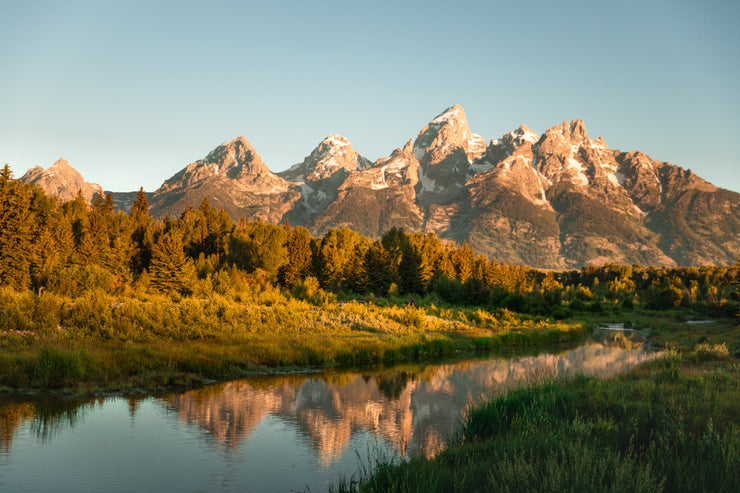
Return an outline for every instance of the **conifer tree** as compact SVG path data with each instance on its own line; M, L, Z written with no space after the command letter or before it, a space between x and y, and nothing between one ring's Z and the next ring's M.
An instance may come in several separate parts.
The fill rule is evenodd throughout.
M48 196L40 187L32 185L25 185L31 195L30 208L33 219L31 226L31 249L29 253L31 282L32 288L35 290L42 286L46 286L46 274L55 268L54 263L59 256L59 244L56 238L57 233L56 226L60 218L60 211L57 198ZM68 252L72 252L72 247L68 247Z
M148 222L152 219L149 212L149 206L147 196L142 186L137 193L136 198L129 212L131 218L135 225L137 225Z
M370 244L368 239L345 227L340 229L333 229L326 233L317 252L317 260L316 265L320 282L323 288L335 291L343 289L358 281L358 276L362 275L363 264L362 260Z
M115 211L115 204L113 198L112 193L107 193L105 197L105 201L103 206L106 213L114 213Z
M114 287L117 289L122 289L132 281L132 272L131 268L135 251L135 247L132 237L132 223L129 216L121 212L116 212L112 209L106 208L107 212L104 217L108 233L109 245L102 259L102 263L105 268L115 276Z
M395 270L392 266L393 261L390 254L387 252L380 241L376 241L370 247L366 253L364 259L364 268L368 278L367 285L367 289L371 292L381 296L386 295L393 280L393 273Z
M420 294L426 292L433 275L442 256L442 248L439 239L433 234L414 233L406 236L407 240L402 251L402 257L398 267L398 273L401 287L407 292Z
M132 250L131 261L131 269L136 274L141 274L144 270L148 268L152 255L152 250L154 242L154 230L151 216L149 212L149 206L147 198L142 186L137 193L136 199L129 212L129 216L132 224L131 243Z
M0 284L10 285L17 289L27 288L30 284L30 256L32 249L32 228L33 216L30 206L31 197L28 187L13 179L10 167L6 164L0 173Z
M366 293L369 291L370 277L376 274L367 270L365 264L364 259L372 244L368 238L359 234L355 243L350 253L350 259L346 269L346 273L347 285L351 291L358 293Z
M152 286L162 292L174 291L183 294L188 292L195 275L195 271L192 260L186 257L180 232L175 229L171 229L160 236L153 247L149 272Z
M197 258L202 254L206 257L214 255L219 263L225 259L230 241L230 237L234 229L234 225L229 215L224 209L218 210L210 204L207 196L197 209L187 208L181 216L186 251L190 257Z
M65 203L62 208L64 214L69 220L72 226L72 230L74 237L76 252L84 240L85 231L88 225L88 220L89 210L86 202L82 194L81 190L78 190L76 197L72 200ZM75 258L79 259L79 255L75 255ZM85 262L84 257L81 261Z
M404 251L398 269L398 276L400 280L400 287L405 293L416 294L422 294L424 285L422 278L422 270L421 272L422 259L420 253L409 244Z
M102 265L104 259L108 255L110 247L110 239L105 219L101 214L99 209L93 207L88 215L87 222L79 238L78 249L78 262L84 265L92 263Z
M76 255L75 240L71 221L68 216L62 215L60 210L59 216L54 218L43 231L38 240L38 249L41 253L36 272L36 287L44 286L48 287L50 280L54 277L58 278L66 274L66 270L72 263L73 259Z
M455 277L462 282L464 282L472 275L474 262L475 262L475 255L470 245L465 242L461 246L454 249L450 256L455 272Z
M381 242L386 251L389 253L396 266L399 264L404 250L407 246L408 240L407 236L402 228L393 227L381 237Z

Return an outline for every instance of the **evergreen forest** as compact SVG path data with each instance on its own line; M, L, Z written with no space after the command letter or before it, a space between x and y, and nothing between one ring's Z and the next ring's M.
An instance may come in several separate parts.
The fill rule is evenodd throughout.
M342 299L372 299L394 297L404 302L418 303L424 300L453 305L508 309L514 312L564 319L582 312L598 312L641 307L660 311L683 307L699 314L730 318L738 315L740 265L668 268L610 264L560 272L545 272L476 255L468 244L458 245L429 233L407 233L395 227L375 241L345 228L331 230L322 238L313 237L306 228L241 220L234 223L225 211L216 209L206 198L197 209L186 209L179 218L152 219L143 189L127 214L115 209L112 198L96 195L89 206L81 196L62 205L38 188L15 180L7 164L0 173L0 285L3 289L77 297L94 291L116 296L133 296L139 293L161 293L175 298L190 297L204 298L247 286L273 287L293 297L304 298L320 293Z

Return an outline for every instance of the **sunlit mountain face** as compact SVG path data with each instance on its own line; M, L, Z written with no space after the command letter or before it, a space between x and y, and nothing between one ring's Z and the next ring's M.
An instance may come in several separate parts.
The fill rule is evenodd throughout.
M151 211L155 217L178 217L188 208L197 208L206 198L214 207L225 210L234 220L245 219L304 226L319 237L331 229L346 227L374 239L396 226L408 232L427 232L458 243L467 242L478 253L502 261L540 268L573 268L610 263L668 266L732 265L740 255L740 194L715 186L681 167L654 160L639 151L625 152L609 148L606 139L590 137L582 120L566 121L539 134L522 125L500 137L487 140L470 129L463 109L456 105L437 115L401 147L373 163L361 155L343 135L330 134L300 162L279 173L273 173L245 137L240 137L216 147L203 158L186 166L150 195ZM33 168L23 178L66 200L75 197L79 188L87 200L100 186L86 183L68 163L59 161L47 170ZM119 207L125 209L131 205L132 193L112 193Z

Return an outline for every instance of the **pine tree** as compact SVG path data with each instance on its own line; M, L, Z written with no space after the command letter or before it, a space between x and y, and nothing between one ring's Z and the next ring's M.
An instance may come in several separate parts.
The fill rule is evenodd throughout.
M181 234L177 230L173 229L162 234L156 242L153 248L149 272L151 279L151 284L158 290L164 292L174 291L183 294L187 293L195 276L195 271L192 260L186 257L184 250Z
M78 262L83 265L87 265L91 263L102 265L104 259L108 255L110 247L110 239L107 226L105 219L97 208L93 208L88 215L87 222L82 230L77 247L78 251Z
M349 287L353 284L357 284L363 274L363 258L371 243L368 239L345 227L345 228L330 230L323 238L317 252L316 270L322 287L335 292Z
M129 216L121 212L116 212L112 209L107 209L110 211L104 217L108 231L109 247L102 259L103 266L115 276L114 287L119 290L123 289L132 281L132 271L131 267L135 253L135 246L132 239L132 230L133 226Z
M115 204L113 198L112 193L107 193L105 198L104 209L107 213L114 213L115 211Z
M350 259L347 265L345 276L347 280L347 285L350 290L356 293L365 293L369 292L370 278L374 273L367 270L365 264L364 259L372 244L368 238L359 234L350 254Z
M0 284L6 284L18 289L30 287L30 257L32 250L32 231L33 215L30 207L31 195L27 187L12 178L12 173L7 163L0 173Z
M422 262L421 254L409 244L404 251L398 269L398 274L400 281L400 287L405 293L414 294L421 294L424 288L424 284L422 278L422 272L421 268Z
M475 262L475 255L471 247L466 242L459 247L453 250L450 256L455 272L455 277L462 282L464 282L472 275L474 262Z
M393 281L393 274L395 270L392 266L393 261L390 254L387 252L380 241L376 241L370 247L364 257L364 269L368 276L367 285L367 290L380 296L385 296L388 292L390 286Z
M224 260L228 251L231 235L234 229L234 225L229 215L224 209L218 210L210 204L207 196L197 209L187 208L181 216L186 253L193 258L197 258L202 254L206 257L215 256L219 263Z
M29 253L30 263L31 283L34 290L46 285L46 279L49 272L56 268L55 263L60 256L59 243L56 238L57 234L57 225L62 215L56 198L48 196L41 188L31 185L26 185L31 197L30 207L33 218L31 237L32 249ZM69 247L67 251L71 252L73 248Z
M150 221L151 217L149 211L149 204L143 187L140 187L140 189L137 193L136 198L129 212L129 215L135 224L141 224Z
M149 212L149 204L142 186L137 193L136 199L129 212L129 216L132 224L131 243L132 248L131 263L131 270L136 274L141 274L144 270L148 268L152 257L152 252L154 241L154 230L151 216Z
M405 246L402 251L402 257L398 267L398 273L401 288L406 292L420 294L426 292L436 269L440 265L443 254L441 243L435 234L414 233L406 236Z
M63 204L62 209L64 216L67 217L72 227L75 245L75 254L73 258L76 262L86 263L87 259L83 257L81 259L78 253L81 245L83 244L85 232L88 226L88 222L89 210L86 202L82 194L81 190L78 190L76 198Z

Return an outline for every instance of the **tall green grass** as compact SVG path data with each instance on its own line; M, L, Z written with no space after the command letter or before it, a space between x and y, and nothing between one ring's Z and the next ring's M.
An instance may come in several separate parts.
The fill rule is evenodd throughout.
M372 472L366 467L356 478L346 479L334 487L335 491L385 492L390 491L669 491L740 491L740 370L736 362L718 350L709 354L703 349L696 354L684 357L675 355L649 364L627 375L608 380L581 377L565 382L549 382L530 388L517 390L471 410L447 448L432 460L416 459L400 462L382 458ZM709 371L697 372L697 356L710 363Z

